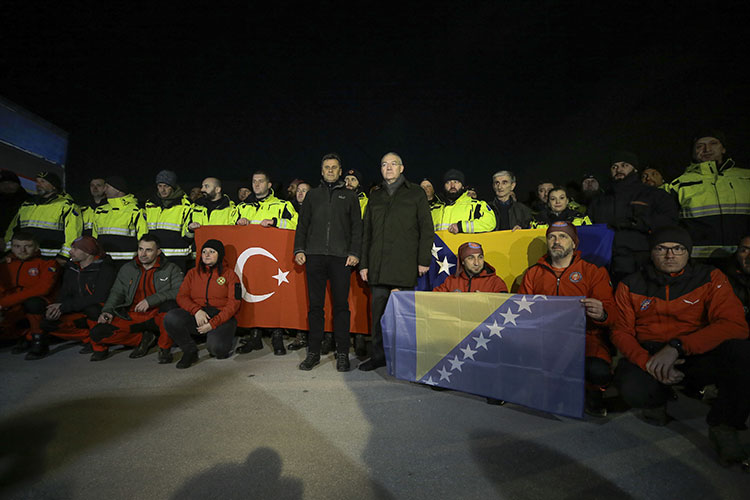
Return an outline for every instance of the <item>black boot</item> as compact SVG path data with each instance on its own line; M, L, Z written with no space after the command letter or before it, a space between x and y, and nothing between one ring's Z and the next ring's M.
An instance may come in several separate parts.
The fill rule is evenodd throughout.
M284 341L283 336L283 330L279 328L273 330L272 337L272 344L274 351L274 355L284 355L287 353L283 342Z
M199 357L197 350L183 352L182 358L180 360L176 365L176 368L181 369L187 369L198 361Z
M330 352L334 350L334 338L332 333L325 332L321 345L321 355L326 355Z
M156 335L151 331L146 330L142 334L142 338L140 343L131 353L129 357L134 359L139 358L146 356L151 348L156 345L157 341Z
M350 364L349 357L348 353L336 353L336 368L338 372L348 372L350 369Z
M108 350L103 350L105 351L94 351L91 357L90 356L90 361L101 361L107 359L107 358L109 354Z
M308 352L306 358L298 365L299 369L304 371L308 371L312 370L312 368L320 363L320 355L316 353Z
M252 352L254 350L263 350L262 331L258 328L253 328L250 330L250 334L248 338L243 339L244 343L235 350L239 353L243 354Z
M307 347L308 343L306 337L306 332L298 330L295 338L292 342L287 345L287 349L292 351Z
M31 346L29 351L24 358L27 360L35 360L40 359L44 357L48 354L49 350L48 343L48 334L42 333L32 334L32 341Z
M363 357L367 356L367 349L365 335L361 334L354 334L354 343L355 355L359 357Z
M18 341L12 349L11 354L18 354L26 352L31 348L31 341L27 340L24 336L18 340Z
M170 348L159 348L158 357L158 364L170 364L173 360L173 355Z

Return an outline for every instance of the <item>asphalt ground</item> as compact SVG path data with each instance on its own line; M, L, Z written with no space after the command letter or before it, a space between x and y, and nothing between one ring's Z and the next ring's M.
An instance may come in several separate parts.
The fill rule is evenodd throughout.
M607 418L567 419L513 405L491 406L481 397L449 391L439 391L388 377L385 367L372 372L337 373L332 354L309 373L296 369L305 351L274 357L267 340L264 350L220 360L209 358L204 348L199 363L187 370L157 364L155 351L142 359L128 359L129 350L116 350L108 360L94 363L72 343L56 344L47 358L31 362L10 353L10 347L0 348L0 499L184 499L188 498L423 499L464 498L553 499L745 499L750 497L750 473L721 467L707 438L707 403L682 396L668 408L676 419L664 428L647 425L634 410L613 411ZM748 445L747 431L742 433L743 442ZM352 353L353 368L359 363Z

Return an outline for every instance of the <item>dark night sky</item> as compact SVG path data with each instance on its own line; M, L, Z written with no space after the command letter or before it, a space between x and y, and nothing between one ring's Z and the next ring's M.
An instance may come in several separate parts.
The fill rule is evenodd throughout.
M626 4L534 1L512 2L427 2L387 7L381 2L311 2L307 7L245 7L218 11L216 4L204 8L131 3L118 7L103 7L97 2L51 7L47 3L5 1L2 7L0 94L69 132L68 182L74 195L96 171L137 175L145 186L160 168L174 168L185 182L211 174L227 179L246 178L252 169L262 167L284 182L296 176L317 179L321 154L340 151L346 166L362 169L369 181L377 179L379 158L390 149L401 153L412 181L428 174L438 179L447 168L459 168L489 196L490 175L499 168L517 171L521 196L542 176L563 182L587 171L607 172L607 152L616 146L635 150L644 162L656 164L677 175L688 162L689 141L697 127L718 126L728 133L732 153L744 165L749 148L743 143L750 130L748 80L741 76L747 66L746 21L737 2L712 3L656 2Z

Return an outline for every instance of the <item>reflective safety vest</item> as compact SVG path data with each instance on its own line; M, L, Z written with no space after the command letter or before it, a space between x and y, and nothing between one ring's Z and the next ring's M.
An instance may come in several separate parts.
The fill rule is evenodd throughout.
M155 203L150 200L146 202L144 210L148 232L157 236L160 240L162 253L168 257L184 257L191 254L191 240L187 237L189 233L187 227L190 221L190 217L193 207L187 196L183 194L182 198L166 209L159 200Z
M667 191L675 195L680 206L680 218L691 235L694 244L691 256L700 258L720 257L734 253L740 239L750 233L750 170L736 167L732 159L728 159L719 167L712 161L689 165L683 174L670 183Z
M259 201L248 203L243 203L237 206L238 215L237 219L244 218L248 219L251 224L259 224L265 219L272 219L276 228L293 230L297 228L298 215L291 203L291 202L279 199L271 191L268 196Z
M92 236L97 238L104 251L114 260L120 261L133 259L137 253L137 241L148 231L143 211L138 205L138 201L132 193L122 197L109 199L95 210L92 231Z
M221 201L218 206L209 212L207 206L200 202L194 202L189 221L194 222L204 225L234 225L237 219L237 210L233 201L231 201L227 195L222 195Z
M88 205L81 205L81 212L83 219L83 235L91 236L93 227L93 223L94 213L96 209L107 201L105 197L99 205L93 203Z
M10 251L12 234L20 230L27 231L36 237L39 242L41 255L47 258L60 256L68 259L72 242L82 234L83 226L83 219L79 208L67 194L62 193L47 199L35 197L23 203L8 227L5 236L5 249Z
M587 225L591 225L592 223L590 219L586 214L581 216L572 218L569 222L575 226ZM530 225L531 229L540 228L545 228L549 227L549 223L540 222L533 220Z
M361 211L361 215L363 219L364 217L365 211L369 200L367 196L364 192L361 192L357 195Z
M453 204L446 204L440 207L431 210L435 231L448 230L449 226L454 223L458 224L460 233L476 233L494 231L496 224L496 220L495 213L486 202L472 199L467 193L463 193Z

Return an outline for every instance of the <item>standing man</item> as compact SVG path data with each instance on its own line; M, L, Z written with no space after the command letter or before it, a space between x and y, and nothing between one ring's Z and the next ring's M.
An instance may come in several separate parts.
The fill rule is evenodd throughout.
M716 130L707 130L696 135L693 141L692 164L688 166L683 174L671 182L667 190L675 194L680 207L680 218L689 231L694 242L692 257L701 258L721 259L733 253L740 238L750 233L750 170L737 167L734 161L728 154L726 149L727 141L723 132Z
M62 189L62 182L59 176L52 172L43 171L38 174L36 178L37 195L22 204L14 218L9 225L5 235L6 250L10 250L11 240L14 232L22 230L31 234L37 242L42 256L48 258L57 258L58 264L63 265L69 257L70 246L74 240L82 234L83 226L83 219L80 213L80 209Z
M22 204L31 197L22 186L19 177L12 171L5 169L0 169L0 234L5 235L8 226Z
M91 236L92 232L94 215L96 209L106 203L107 199L105 194L106 180L103 178L92 178L90 181L89 188L91 196L91 201L86 205L82 205L81 208L83 220L83 235Z
M363 190L363 177L360 171L353 169L349 169L346 173L344 180L347 189L354 191L357 195L361 211L362 218L364 216L365 210L368 202L368 198L366 194Z
M361 278L370 285L372 297L372 358L358 366L360 370L369 371L386 365L380 321L391 292L403 288L414 288L419 277L428 271L431 258L431 250L434 240L434 229L429 206L424 191L421 187L406 180L403 173L405 167L400 156L392 152L386 154L381 160L381 172L383 179L382 187L372 192L365 215L363 231L363 247L360 269Z
M496 220L496 225L495 230L507 230L528 229L533 218L531 210L525 205L517 201L514 191L516 184L516 178L514 173L506 170L496 172L493 176L493 189L495 193L495 197L490 205L495 214Z
M162 254L168 259L176 264L184 273L191 250L192 240L186 236L189 234L188 226L192 209L192 204L178 183L176 174L172 171L162 170L156 175L156 185L157 191L155 201L147 200L145 207L145 216L149 233L157 236L161 243Z
M213 177L208 177L203 180L200 190L203 195L195 201L188 226L189 233L191 233L203 225L234 225L237 218L236 208L234 202L225 194L223 194L221 181L217 178Z
M324 333L324 306L327 283L330 282L333 307L334 334L336 343L336 369L340 372L350 371L349 346L350 312L348 298L352 269L359 263L361 252L362 226L360 206L356 191L348 188L348 184L341 181L342 166L340 157L332 153L324 156L321 164L322 180L320 185L309 192L303 205L295 235L295 263L306 266L309 303L308 320L309 324L308 351L305 359L299 366L300 370L310 370L320 362L321 349Z
M147 232L147 227L143 209L138 205L138 201L133 194L127 194L129 184L122 176L112 176L107 178L105 186L105 193L108 201L96 209L94 213L92 233L92 237L96 238L104 251L110 256L118 268L135 257L139 239Z
M688 232L681 227L670 226L657 229L651 236L651 260L642 270L627 277L618 286L615 297L619 313L611 340L623 355L615 372L614 381L623 400L634 408L644 408L643 416L649 423L666 426L670 419L666 407L673 394L670 386L682 382L698 388L715 382L719 395L708 412L709 435L723 464L746 461L748 457L739 440L737 430L743 429L750 413L750 346L748 328L740 302L734 294L726 276L714 267L689 261L692 241Z
M571 222L559 221L549 225L546 234L548 252L533 266L526 271L518 293L532 295L571 296L585 296L581 301L586 311L585 378L587 385L585 411L594 416L606 417L607 411L603 399L603 392L611 381L612 348L609 339L609 329L614 326L617 312L615 308L612 287L607 270L583 259L577 248L579 242L575 225Z
M487 203L470 197L464 185L465 179L463 172L452 168L444 174L444 194L445 204L439 209L431 211L435 231L446 230L453 234L462 233L476 233L493 231L496 225L495 214Z
M113 286L98 318L98 324L91 329L90 336L93 352L91 361L100 361L108 358L108 345L138 346L130 355L131 359L145 356L152 347L157 344L156 331L159 335L158 342L160 347L158 360L160 364L170 363L173 359L170 350L172 342L163 326L163 319L167 311L178 307L176 299L184 275L176 265L166 260L162 255L157 238L147 233L138 242L138 249L136 258L128 262L120 268Z
M536 189L536 197L531 204L531 209L533 214L536 215L547 207L548 201L548 197L549 193L555 186L555 184L548 180L544 180L539 182Z
M601 223L607 224L615 230L611 268L612 279L616 283L626 276L638 270L649 261L649 234L656 228L677 223L677 206L665 191L642 183L638 173L639 159L634 153L626 151L615 151L610 158L611 185L607 192L595 198L589 207L589 216L594 224Z

